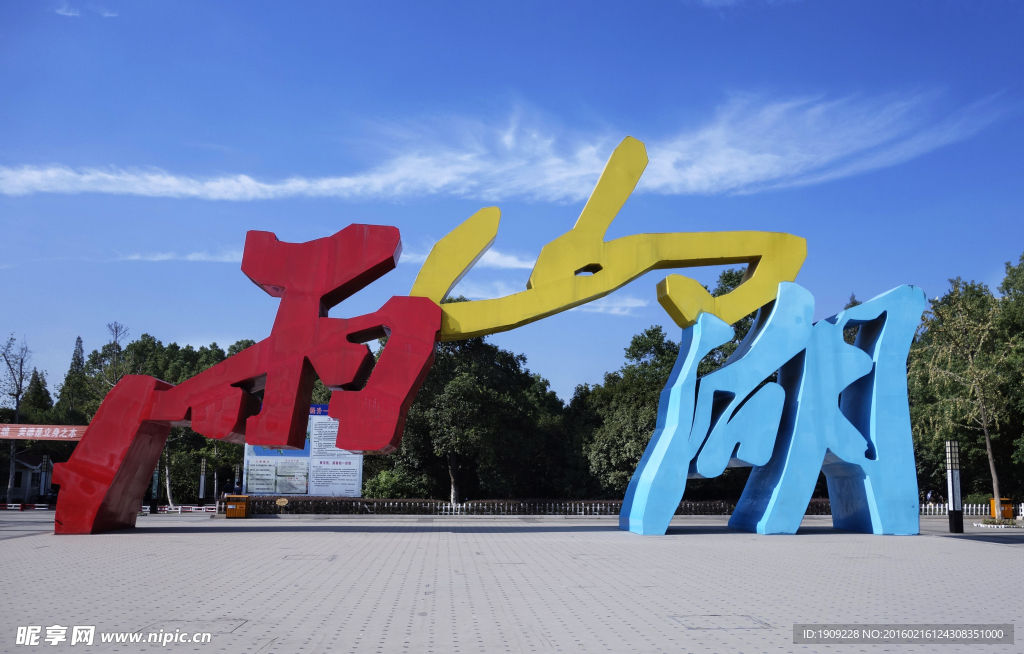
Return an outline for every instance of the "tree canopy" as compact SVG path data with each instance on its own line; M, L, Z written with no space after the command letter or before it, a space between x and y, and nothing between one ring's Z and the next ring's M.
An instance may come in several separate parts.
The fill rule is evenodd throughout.
M945 487L944 444L947 439L960 441L962 473L967 489L976 493L990 492L995 499L1010 493L1019 497L1023 482L1020 464L1024 462L1024 440L1021 436L1023 395L1021 390L1022 336L1020 283L1024 261L1016 266L1006 263L1006 279L1000 287L1001 297L996 297L985 284L954 278L945 294L934 299L924 317L911 351L908 378L920 485L924 488L939 489Z
M471 498L552 497L560 491L558 480L566 474L561 465L569 451L562 441L562 415L565 408L545 380L526 369L526 359L487 342L484 337L438 344L434 363L410 409L400 450L395 454L366 461L366 495L381 497L445 497L455 501Z

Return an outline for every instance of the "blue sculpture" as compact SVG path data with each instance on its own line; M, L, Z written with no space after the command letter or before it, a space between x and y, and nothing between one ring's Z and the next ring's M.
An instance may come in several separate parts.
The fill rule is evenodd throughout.
M726 467L751 466L755 467L728 525L733 528L761 533L796 533L810 499L820 470L826 475L836 528L882 534L918 534L917 486L906 387L906 357L926 300L921 289L905 285L812 326L814 302L810 293L795 283L780 282L776 300L760 310L749 334L722 368L697 381L696 368L701 358L733 336L732 328L711 314L702 314L695 325L683 331L680 354L661 399L656 430L629 485L620 517L620 528L643 534L664 534L684 492L686 479L719 476ZM842 339L847 327L859 328L854 346ZM778 384L768 380L778 369Z

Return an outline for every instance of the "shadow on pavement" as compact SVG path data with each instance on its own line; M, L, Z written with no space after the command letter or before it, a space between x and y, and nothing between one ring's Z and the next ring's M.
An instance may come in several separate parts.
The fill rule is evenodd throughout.
M441 532L475 534L522 532L523 533L578 533L615 532L619 530L616 525L568 526L542 525L479 526L425 525L304 525L253 525L248 524L233 526L176 526L158 527L144 526L129 530L123 530L107 533L146 535L164 534L241 533L294 533L298 532L319 533L424 533Z
M589 525L519 524L497 526L481 525L424 524L408 525L308 524L264 524L248 522L244 524L199 526L176 525L160 526L140 526L130 530L123 530L111 533L145 535L169 534L236 533L376 533L380 534L425 533L437 532L471 534L546 533L625 533L615 524ZM686 525L670 527L665 537L680 537L704 535L751 535L750 533L734 530L722 525ZM823 535L847 533L828 527L800 527L796 535Z
M445 532L471 534L504 534L520 532L526 534L557 533L613 533L620 532L616 521L605 520L598 524L560 524L555 521L546 521L541 517L510 517L500 525L488 524L452 524L452 519L425 517L406 524L359 524L354 520L347 520L341 523L331 520L281 523L275 520L256 520L234 521L230 524L209 524L205 519L161 525L153 522L141 522L136 528L116 531L108 533L144 536L166 534L285 533L367 533L388 534ZM964 534L949 534L945 522L921 520L921 536L958 539L1002 545L1024 547L1024 529L990 530L980 534L977 529ZM19 519L0 520L0 541L53 533L52 519L41 516L26 517ZM679 537L709 535L758 535L731 529L725 524L677 524L669 526L666 537ZM829 524L805 524L796 532L798 536L857 534L836 529Z
M1009 533L1001 534L949 534L937 535L941 537L980 542L995 543L995 544L1024 546L1024 533ZM1012 530L1015 531L1024 531L1024 530Z
M708 525L695 525L693 526L671 526L668 531L667 535L676 535L680 536L691 535L707 535L716 534L721 535L732 534L737 535L741 534L754 535L759 535L757 533L731 529L726 526ZM830 526L802 526L798 530L796 535L830 535L850 533L835 529Z

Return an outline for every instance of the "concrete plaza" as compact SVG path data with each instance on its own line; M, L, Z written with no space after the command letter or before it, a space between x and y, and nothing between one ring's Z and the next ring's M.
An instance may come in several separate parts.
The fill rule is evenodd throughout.
M727 530L725 517L676 517L667 537L642 537L617 530L615 518L293 516L230 520L198 516L141 516L136 530L93 536L53 536L53 512L0 513L0 652L53 652L80 647L69 642L31 647L14 645L17 626L84 625L96 625L96 643L82 651L189 651L296 654L382 652L759 652L1024 651L1024 634L1017 633L1017 645L793 645L793 623L1003 623L1024 624L1024 530L986 530L970 527L965 535L949 536L945 518L923 518L921 537L880 537L834 531L829 517L808 517L797 536L761 536ZM212 632L210 644L100 644L100 632L158 632Z

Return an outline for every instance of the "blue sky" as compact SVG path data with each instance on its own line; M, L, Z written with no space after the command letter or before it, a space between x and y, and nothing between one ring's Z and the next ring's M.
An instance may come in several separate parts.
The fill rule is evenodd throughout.
M59 383L78 334L90 351L106 341L105 324L114 320L167 342L223 345L268 334L277 305L238 270L246 229L271 230L282 240L302 241L328 235L353 222L396 225L402 232L405 253L398 269L331 312L341 317L373 311L389 296L406 294L430 245L482 206L500 205L503 223L493 250L455 291L477 299L522 290L539 247L571 227L612 148L627 134L646 142L652 163L607 237L645 232L753 229L790 232L808 238L809 255L798 280L816 296L819 319L840 310L852 291L863 300L907 282L936 295L957 275L998 286L1004 263L1023 253L1024 148L1024 3L1007 1L858 2L796 1L345 3L69 2L0 3L0 280L0 331L26 338L37 365ZM655 300L656 272L597 303L492 338L519 353L567 399L575 387L621 365L630 336L655 323L679 335ZM693 276L712 284L719 270L705 269Z

